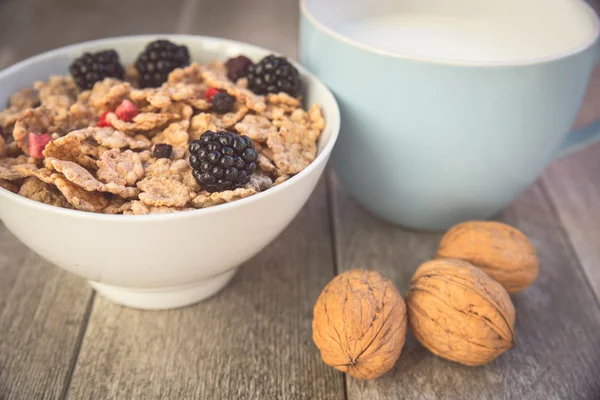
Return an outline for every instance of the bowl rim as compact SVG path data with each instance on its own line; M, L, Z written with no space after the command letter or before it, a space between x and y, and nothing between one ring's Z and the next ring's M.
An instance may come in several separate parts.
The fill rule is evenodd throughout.
M298 68L302 76L307 77L311 85L317 84L322 86L333 101L333 115L328 115L326 121L326 127L331 124L332 133L330 137L314 160L303 170L286 181L263 192L235 201L201 209L164 214L132 215L122 215L104 214L63 208L38 202L13 193L0 187L0 201L3 196L9 201L21 202L23 206L36 207L41 211L48 211L60 215L75 217L85 217L93 220L116 221L123 221L143 223L162 220L173 220L222 212L235 207L239 207L259 201L267 196L272 195L285 190L296 182L311 174L321 164L326 162L336 142L339 135L341 120L339 106L335 97L331 91L322 81L300 64L292 59L292 63ZM210 36L182 34L146 34L136 35L118 36L76 43L47 51L23 60L0 71L0 80L18 71L25 66L45 61L55 57L60 53L66 53L74 51L85 51L86 48L136 40L152 40L163 38L188 44L190 40L209 42L248 49L252 51L279 54L278 52L259 46L239 41Z

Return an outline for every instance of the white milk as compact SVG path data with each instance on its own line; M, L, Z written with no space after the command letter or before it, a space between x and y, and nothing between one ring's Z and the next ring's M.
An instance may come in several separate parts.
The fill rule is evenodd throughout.
M478 63L507 63L516 59L532 59L548 57L556 53L567 52L590 35L590 24L583 24L579 27L571 25L568 29L552 29L552 25L542 26L551 22L561 21L549 21L541 11L538 20L526 19L524 15L501 18L439 16L435 14L415 14L407 13L367 18L356 21L344 21L335 28L338 33L363 44L388 52L419 58Z

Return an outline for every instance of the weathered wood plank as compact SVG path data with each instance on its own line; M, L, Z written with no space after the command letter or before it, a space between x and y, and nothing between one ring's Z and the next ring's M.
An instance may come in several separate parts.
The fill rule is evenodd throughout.
M596 295L600 300L600 271L598 267L600 256L600 183L597 172L600 171L600 144L569 156L552 164L545 173L543 180L552 201L569 237L571 243L581 264L585 270Z
M188 33L220 37L238 40L259 45L281 53L292 58L296 56L297 50L299 4L298 0L262 0L258 1L228 0L213 1L203 0L196 0L199 4L194 8L195 13L193 17L188 19L181 33Z
M6 4L0 4L0 48L7 48L20 59L32 56L44 51L74 43L101 38L134 34L153 33L169 33L173 31L180 17L178 12L183 0L130 0L126 1L108 0L97 1L71 0L5 0Z
M312 307L321 290L334 274L333 256L324 186L322 184L290 228L262 253L242 267L230 285L215 297L195 306L167 312L142 312L116 306L100 297L96 299L69 393L69 398L120 399L343 399L343 380L340 374L322 364L311 340Z
M26 248L0 222L0 309L0 399L54 399L60 397L70 376L72 366L80 343L82 327L85 323L92 297L92 291L84 281L54 267Z
M600 391L600 336L600 310L565 239L546 198L537 185L531 188L502 214L500 219L521 229L531 238L539 252L541 267L539 279L526 291L513 297L517 315L517 347L488 366L477 368L468 368L434 357L410 335L400 358L393 370L377 381L367 383L348 379L348 399L433 399L450 398L473 399L596 399ZM411 275L419 264L433 256L440 238L439 234L416 233L403 230L376 219L349 200L334 181L333 188L335 231L337 238L337 257L340 270L357 267L374 269L391 278L405 294Z

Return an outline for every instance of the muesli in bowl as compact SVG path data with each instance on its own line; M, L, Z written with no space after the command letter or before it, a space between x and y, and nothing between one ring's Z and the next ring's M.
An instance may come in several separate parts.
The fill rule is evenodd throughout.
M270 244L292 221L309 197L321 177L339 133L340 116L336 100L324 84L298 64L273 56L269 50L231 40L187 35L162 36L173 44L169 62L147 62L162 57L162 50L155 54L143 50L158 37L143 35L91 41L49 51L0 71L0 103L11 103L0 117L3 134L0 175L0 219L6 228L40 256L63 269L86 279L98 293L120 304L141 309L165 309L188 305L202 300L221 290L233 277L238 267ZM186 57L182 45L188 47L189 63L177 64Z
M109 49L84 53L71 62L68 74L55 76L18 91L10 97L7 108L0 112L0 186L26 198L55 206L96 213L137 215L183 211L209 207L251 196L281 183L305 169L316 157L318 140L325 125L321 106L312 103L305 111L302 98L303 86L299 72L286 58L272 55L253 61L244 55L202 65L191 61L188 46L159 38L147 44L129 67L122 65L117 50Z

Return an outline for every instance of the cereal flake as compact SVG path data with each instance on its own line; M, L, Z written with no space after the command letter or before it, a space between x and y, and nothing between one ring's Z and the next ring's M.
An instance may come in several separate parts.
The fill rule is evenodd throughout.
M317 136L316 131L309 128L304 130L304 126L295 123L288 119L282 120L278 131L270 134L268 139L267 144L272 151L274 164L285 174L297 174L309 165L316 157L317 149L315 136Z
M35 160L26 156L18 156L20 157L11 158L13 157L0 159L0 179L11 181L24 178L26 175L16 169L17 166L24 164L35 164Z
M114 110L123 100L127 99L131 91L131 84L112 78L105 78L103 81L97 82L94 85L86 99L90 106L101 112L108 110ZM85 98L80 94L79 100L83 100Z
M116 197L111 199L109 205L101 211L105 214L120 214L130 210L132 206L132 202Z
M141 192L139 195L139 199L146 204L151 206L160 207L164 206L169 207L182 207L186 205L195 194L191 192L189 187L180 181L169 176L153 176L147 177L143 180L137 183L137 187Z
M39 81L34 83L34 87L38 90L40 100L46 107L53 108L67 108L76 102L79 90L71 76L66 75L62 76L51 76L47 82Z
M254 141L261 142L266 142L270 134L277 132L277 128L273 126L270 120L262 116L254 115L246 115L242 121L235 124L235 130L241 134L248 136Z
M96 115L93 109L86 104L78 102L67 108L58 108L54 109L55 114L52 123L52 125L49 129L50 132L57 132L63 134L67 133L73 130L84 128L94 124L96 120Z
M92 151L93 147L88 145L83 145L84 141L92 136L95 131L102 130L107 128L90 127L73 131L66 135L57 139L50 141L44 149L43 154L46 158L54 158L60 160L73 162L79 164L84 167L90 169L96 169L96 161L90 157L89 153Z
M221 204L232 202L255 194L258 191L253 187L248 187L242 188L220 192L210 193L206 191L201 192L201 193L191 201L195 208L205 208Z
M122 132L109 127L104 128L96 128L92 133L93 137L99 145L112 149L121 149L125 148L138 149L148 149L151 145L151 141L143 135L136 135L133 137L129 136Z
M218 127L213 123L213 116L209 113L201 113L191 118L190 137L191 140L198 140L203 133L209 130L213 131L217 131Z
M37 107L40 103L40 99L37 91L32 88L25 88L13 94L9 99L9 107L15 107L16 109L23 110Z
M13 183L3 179L0 179L0 188L2 188L11 192L17 194L19 190L19 186Z
M99 180L105 183L113 183L124 186L132 186L145 176L140 155L129 150L122 152L118 149L113 149L103 153L97 163L98 167L97 176Z
M72 206L78 210L92 212L100 212L109 205L109 200L105 197L103 193L95 191L91 192L86 190L63 178L56 178L55 184L59 191L64 195L66 199Z
M100 192L106 192L118 195L124 198L133 198L137 196L138 192L136 188L128 187L112 182L106 184L97 180L89 171L77 164L69 161L64 161L47 157L44 161L46 167L62 173L68 181L89 192L99 191Z
M25 110L20 109L16 107L12 106L0 111L0 129L4 132L12 132L14 126L17 121L22 115Z
M298 108L302 106L299 99L295 98L284 92L276 93L269 93L267 96L267 102L274 105L277 105L288 113L292 112Z
M27 177L18 192L19 195L38 202L50 205L65 208L72 208L71 206L63 194L53 185L44 182L35 177Z
M48 184L53 184L56 178L61 176L61 175L52 170L45 168L39 168L34 164L21 164L14 167L14 170L19 173L23 177L35 177L40 180Z
M106 115L106 121L118 130L125 132L130 131L149 131L163 126L170 122L180 118L179 114L167 113L140 113L133 118L133 122L127 122L118 118L116 114L111 112Z
M150 206L140 201L132 201L131 204L130 209L125 211L124 214L129 215L138 215L161 214L165 214L178 212L183 211L188 211L195 210L194 208L178 207L158 207Z
M180 83L191 84L200 84L203 80L201 74L201 67L196 63L191 63L188 67L182 68L178 68L171 72L168 77L167 83L172 84Z

